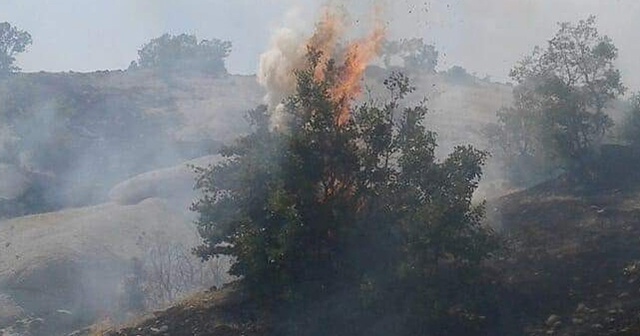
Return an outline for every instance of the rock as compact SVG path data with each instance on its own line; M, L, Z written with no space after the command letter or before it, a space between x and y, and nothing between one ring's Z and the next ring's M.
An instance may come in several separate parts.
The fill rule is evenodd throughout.
M550 326L555 326L559 321L560 323L560 318L558 315L552 314L547 319L545 323L546 325L552 327Z
M169 329L170 328L166 325L162 325L164 326L158 327L160 328L150 327L150 331L156 334L163 333L167 332Z
M219 162L222 158L217 155L206 156L186 162L176 166L152 171L140 174L122 182L113 187L109 192L109 199L121 205L134 205L146 199L151 198L171 199L181 206L187 207L191 202L194 195L193 188L195 181L195 175L190 165L202 167Z

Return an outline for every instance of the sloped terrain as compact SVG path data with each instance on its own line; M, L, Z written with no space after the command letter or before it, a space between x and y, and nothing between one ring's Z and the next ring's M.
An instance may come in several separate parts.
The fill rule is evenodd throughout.
M0 219L67 208L97 204L108 200L108 191L122 181L140 173L172 166L186 160L214 153L221 145L248 131L245 113L261 103L264 92L253 76L228 75L217 77L194 74L169 74L143 70L85 73L45 73L19 74L0 81L0 173ZM409 99L415 102L427 97L431 111L428 128L439 132L440 153L448 153L454 145L471 143L485 147L480 131L485 124L494 120L496 110L510 103L511 87L480 80L472 77L463 82L454 82L444 74L417 74L410 77L417 90ZM363 99L376 98L385 93L381 84L390 71L372 66L366 85L370 89Z
M261 103L264 93L253 75L212 77L193 74L166 75L144 70L85 73L44 73L22 74L0 81L0 241L0 332L30 335L57 335L102 320L117 323L132 316L122 310L123 282L136 272L136 262L148 263L150 258L166 257L173 266L184 260L191 270L202 271L189 252L199 241L187 206L195 195L191 170L183 162L202 166L220 159L213 155L221 145L248 131L245 112ZM481 141L479 131L485 123L493 120L496 110L510 101L510 86L476 80L463 83L452 82L440 73L413 77L417 90L411 99L415 101L427 97L432 111L428 125L439 132L443 152L455 144ZM386 70L370 73L371 92L382 92L379 84L384 78ZM209 272L208 279L218 284L229 280L229 276ZM180 298L174 293L166 290L166 296L156 298L154 305ZM180 291L193 290L188 286L181 286ZM215 270L225 272L224 264ZM199 330L210 330L208 324ZM211 308L218 313L225 309Z
M228 285L221 289L214 289L200 293L164 311L158 311L146 317L140 322L121 328L108 327L103 330L94 330L105 336L142 335L140 336L153 335L200 336L220 336L261 335L265 334L264 326L260 324L257 309L250 299L240 288L236 282ZM90 328L78 334L87 334L91 332Z
M189 249L198 244L199 240L186 209L193 195L184 192L193 184L193 175L186 163L172 168L147 173L119 184L112 194L118 203L105 203L94 206L70 209L0 221L0 305L0 330L26 318L39 318L43 327L28 331L36 335L49 335L53 331L69 331L100 318L122 319L126 310L121 301L129 294L122 290L123 280L137 271L134 267L137 261L145 265L168 268L163 271L164 276L178 277L177 271L169 268L177 266L170 259L190 256ZM216 157L205 157L188 163L205 165L216 161ZM199 263L194 255L192 263ZM168 193L171 188L175 193Z
M503 197L496 205L495 219L500 220L505 234L509 238L511 250L496 264L500 273L504 274L501 280L507 293L505 300L505 325L517 325L528 335L635 335L639 334L640 294L640 189L637 155L613 157L607 153L597 179L589 184L576 183L563 178L548 182L526 191Z
M89 73L52 73L20 74L0 82L0 171L5 172L0 178L0 218L5 218L56 210L68 207L98 204L108 199L108 191L119 182L138 174L175 165L186 160L214 153L222 143L227 142L249 129L244 117L246 111L261 103L262 92L253 77L243 76L216 77L193 75L162 75L148 70Z
M485 264L485 276L490 279L489 292L493 293L493 307L484 313L483 335L640 335L640 175L635 154L628 153L632 157L620 157L620 150L602 156L623 163L602 165L596 180L588 184L576 182L567 176L491 201L489 219L500 223L507 249ZM195 301L187 301L119 330L111 330L105 335L153 335L162 334L179 335L218 335L265 334L251 301L237 292L226 289L218 292L207 292L197 295ZM241 310L225 301L243 302ZM226 298L212 300L211 295Z
M143 258L146 240L162 243L170 240L190 245L197 241L194 232L182 218L168 211L161 200L155 199L132 206L121 206L109 204L26 217L0 222L0 236L3 242L0 255L0 292L10 298L23 312L9 322L9 326L19 318L34 317L43 319L46 327L37 334L46 334L46 330L62 330L90 322L102 314L114 314L118 309L118 301L123 294L119 287L123 278L131 272L133 258Z

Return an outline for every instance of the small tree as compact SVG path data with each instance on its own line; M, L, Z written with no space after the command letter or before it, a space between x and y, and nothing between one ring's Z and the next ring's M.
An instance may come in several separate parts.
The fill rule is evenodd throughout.
M610 38L599 34L595 26L595 17L591 16L586 20L580 20L578 24L562 23L556 35L549 41L546 49L537 48L512 69L510 76L519 84L514 93L515 106L499 111L499 123L491 132L494 143L502 143L503 155L510 158L506 161L512 164L524 158L547 163L542 165L551 170L561 169L574 172L581 176L588 174L590 164L606 132L614 124L604 110L609 102L624 92L620 74L614 64L617 54L617 50Z
M137 67L144 68L149 68L166 71L187 70L193 70L216 75L224 74L227 72L224 61L229 55L231 51L232 42L215 39L211 40L201 40L200 43L195 35L183 34L175 36L169 34L165 34L157 38L153 39L142 47L138 52L139 57L136 66L130 66L132 69Z
M15 62L15 55L24 52L28 46L32 44L32 37L28 32L20 30L7 22L0 22L0 75L5 75L20 70L20 68L14 64Z
M625 121L622 130L622 139L635 149L640 149L640 93L635 93L630 98L627 103L627 113L625 117Z
M466 68L456 65L454 65L446 71L445 75L448 80L454 83L459 84L473 84L475 77L467 72Z
M444 288L454 280L437 281L442 268L454 269L474 265L486 258L495 246L490 231L480 223L484 212L483 205L472 205L472 196L480 176L485 153L469 147L458 147L443 163L435 159L435 134L426 130L422 123L428 109L423 105L402 109L399 102L413 89L405 76L396 73L386 81L392 99L383 105L365 104L351 110L351 117L345 121L337 115L343 108L344 101L335 101L331 95L333 85L339 81L342 67L331 60L323 62L319 52L310 50L307 69L297 72L297 93L287 101L286 107L290 116L285 133L270 129L266 107L260 107L250 113L255 131L224 151L228 161L220 165L198 169L197 187L205 194L191 207L200 215L197 224L205 243L195 251L203 258L219 255L229 255L236 258L230 273L241 277L249 290L268 301L292 304L299 308L290 311L304 312L294 322L311 321L311 330L328 334L365 333L368 321L379 318L388 310L400 311L407 334L414 332L453 303L445 298L452 294ZM464 294L463 285L454 290ZM409 306L423 308L406 311ZM321 323L327 317L332 323Z
M422 38L412 38L410 39L405 39L389 41L386 42L383 47L382 57L384 63L387 68L391 67L393 58L397 57L401 59L404 67L411 71L417 71L434 72L437 65L439 54L433 45L426 44Z

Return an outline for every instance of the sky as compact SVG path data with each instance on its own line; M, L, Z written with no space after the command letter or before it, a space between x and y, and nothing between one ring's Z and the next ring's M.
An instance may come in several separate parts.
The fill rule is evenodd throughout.
M260 53L267 49L271 34L286 21L295 21L303 29L310 29L321 5L326 0L0 0L0 21L7 21L31 34L34 42L27 52L18 56L18 64L25 71L89 71L126 68L137 56L137 50L151 39L166 33L178 34L185 33L195 34L201 39L216 38L233 41L233 51L227 62L230 73L255 74ZM640 1L630 0L330 0L352 8L354 26L369 13L374 4L383 4L383 13L391 38L408 37L421 37L434 44L441 54L439 69L444 70L453 65L460 65L482 77L489 74L494 80L505 81L510 68L536 45L543 45L557 30L556 22L580 20L594 13L601 34L609 35L619 49L618 65L622 72L625 83L633 90L640 90L640 48L636 36L640 28Z

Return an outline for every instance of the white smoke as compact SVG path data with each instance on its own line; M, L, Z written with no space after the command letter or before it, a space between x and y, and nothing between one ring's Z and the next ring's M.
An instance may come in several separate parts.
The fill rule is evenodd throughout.
M303 32L303 25L300 21L301 11L298 9L293 9L287 14L284 26L276 30L272 36L269 49L260 56L257 78L259 84L265 88L266 94L264 98L264 103L268 106L271 119L271 124L272 128L283 128L286 123L286 117L283 104L284 99L294 93L296 82L294 71L301 68L304 64L306 52L306 42L308 38Z

